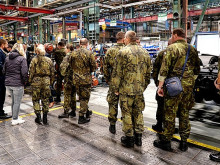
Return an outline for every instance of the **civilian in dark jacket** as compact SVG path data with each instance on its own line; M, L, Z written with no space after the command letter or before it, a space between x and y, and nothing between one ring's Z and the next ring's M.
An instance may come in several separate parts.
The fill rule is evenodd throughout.
M3 50L7 48L8 44L6 40L2 39L0 39L0 119L6 119L12 117L10 116L9 116L4 112L3 108L5 100L6 89L5 86L5 78L2 71L3 70L3 66L5 62L5 60L7 53Z
M24 87L26 80L27 82L28 74L28 69L26 60L24 56L25 56L25 53L22 44L15 44L13 47L11 52L7 58L6 57L5 64L3 70L3 71L5 74L5 84L8 91L9 91L12 98L12 115L13 119L12 121L12 125L15 125L20 124L25 122L25 121L18 117L20 109L20 106L24 91Z

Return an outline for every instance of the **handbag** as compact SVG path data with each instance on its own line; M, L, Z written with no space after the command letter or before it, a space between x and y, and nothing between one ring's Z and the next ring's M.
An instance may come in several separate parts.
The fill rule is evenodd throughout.
M165 85L169 96L173 97L179 95L183 90L181 82L181 80L183 76L186 65L190 51L190 46L188 43L188 49L184 65L182 70L182 74L180 78L178 77L172 77L165 80Z

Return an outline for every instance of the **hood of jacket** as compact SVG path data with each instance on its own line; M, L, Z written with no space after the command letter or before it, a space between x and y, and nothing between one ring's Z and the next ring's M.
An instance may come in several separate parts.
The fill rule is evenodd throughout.
M10 53L9 54L9 59L12 59L10 60L17 58L15 57L21 56L17 50L15 50Z

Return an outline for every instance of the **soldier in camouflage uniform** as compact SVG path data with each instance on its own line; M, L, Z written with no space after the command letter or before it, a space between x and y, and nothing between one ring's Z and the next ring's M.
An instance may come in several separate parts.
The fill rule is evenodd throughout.
M58 116L58 118L68 118L70 114L71 117L75 117L76 115L75 110L76 112L76 90L75 86L73 86L72 82L72 78L73 72L70 66L69 65L69 60L71 54L72 54L74 47L73 49L73 45L68 44L67 47L67 54L64 58L63 61L60 66L61 75L64 76L64 113ZM70 107L72 110L69 114Z
M109 113L108 117L110 124L109 131L114 134L116 133L115 122L116 124L118 111L118 105L119 97L117 94L116 96L113 90L112 91L111 78L112 72L115 61L116 55L118 54L119 50L123 48L124 46L124 37L125 33L123 32L118 32L116 36L117 42L118 43L111 48L109 49L108 50L105 56L104 63L104 74L106 81L109 85L109 89L107 97L107 99L109 106Z
M151 61L148 52L144 49L137 45L136 40L136 33L133 31L126 32L124 41L127 46L120 50L116 58L116 63L113 70L112 76L112 80L111 84L116 95L119 95L119 99L120 105L122 111L123 125L123 130L125 134L121 139L122 144L128 147L134 147L134 141L136 145L141 146L142 144L142 134L144 130L144 124L142 111L144 110L145 106L144 98L143 93L147 87L150 82Z
M200 62L197 50L190 44L191 48L184 73L181 82L183 89L182 93L174 97L169 96L164 85L164 90L163 88L164 82L166 78L177 77L181 77L183 67L188 49L188 45L185 40L185 33L183 29L174 29L172 36L172 42L173 44L168 47L166 51L166 55L164 56L163 60L158 79L159 80L158 91L158 95L162 97L164 96L165 102L164 110L165 114L164 123L164 131L162 135L159 140L154 140L154 146L168 151L172 150L171 147L171 140L173 136L175 129L175 120L177 111L179 111L179 131L181 139L179 148L181 151L185 151L188 149L187 140L189 136L190 132L189 111L192 107L194 103L193 89L195 84L195 81L200 71Z
M41 123L41 113L40 100L42 101L43 121L44 124L47 124L47 114L49 111L49 96L51 95L50 86L52 83L52 79L54 75L54 69L53 64L51 59L47 57L45 57L45 50L43 45L39 45L36 49L37 56L33 58L30 65L29 74L29 82L31 83L32 89L32 96L33 106L35 113L37 117L34 121L39 124Z
M60 99L62 88L62 82L64 78L61 74L60 70L60 66L63 60L63 59L66 55L65 43L63 42L59 42L58 45L58 50L55 51L54 56L56 64L57 76L57 83L56 96L57 94L55 101L57 103L61 102L61 97Z
M152 125L152 129L156 131L161 132L163 131L163 127L161 126L163 126L164 110L164 98L159 96L156 92L156 98L158 106L157 108L156 117L157 122L156 125ZM166 50L162 50L164 51L159 52L158 56L157 56L155 61L153 65L152 78L153 76L154 81L156 86L158 87L159 84L158 77L162 62L164 54L165 54ZM171 39L169 39L168 43L168 47L172 42L171 41Z
M95 59L91 51L87 50L88 40L84 38L80 40L80 48L73 52L70 57L70 65L73 71L73 84L76 88L77 95L79 96L80 106L79 117L78 124L82 124L86 123L90 121L90 119L85 117L86 113L88 109L88 103L90 98L91 90L92 78L91 73L95 71L96 69L96 64Z

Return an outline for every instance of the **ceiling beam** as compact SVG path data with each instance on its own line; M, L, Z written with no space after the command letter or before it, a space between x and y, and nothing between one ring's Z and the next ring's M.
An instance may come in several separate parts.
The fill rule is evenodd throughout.
M17 21L22 22L28 21L28 18L26 17L18 17L8 16L0 15L0 19L9 20Z
M55 12L54 8L53 10L51 10L39 8L26 7L22 6L8 5L0 4L0 9L3 10L13 10L27 12L37 13L50 14L54 14Z

